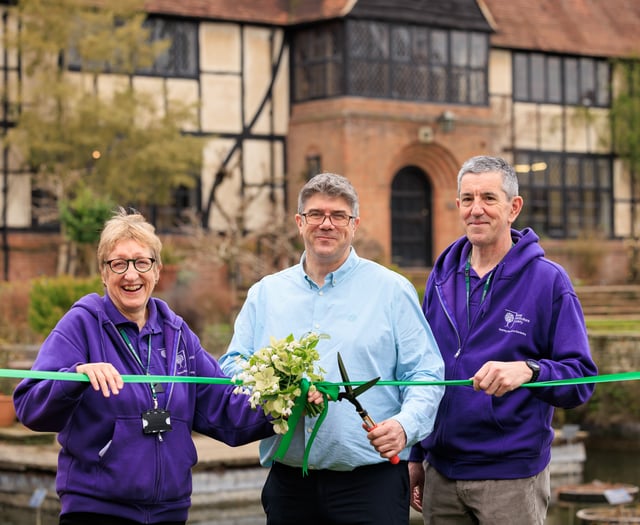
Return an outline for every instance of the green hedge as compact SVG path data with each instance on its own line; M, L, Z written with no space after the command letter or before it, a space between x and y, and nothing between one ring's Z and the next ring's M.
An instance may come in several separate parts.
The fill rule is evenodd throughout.
M69 276L39 278L34 280L31 287L28 317L29 325L33 331L45 337L55 326L59 320L80 297L93 292L102 294L104 289L100 275L98 275L91 278L77 278Z

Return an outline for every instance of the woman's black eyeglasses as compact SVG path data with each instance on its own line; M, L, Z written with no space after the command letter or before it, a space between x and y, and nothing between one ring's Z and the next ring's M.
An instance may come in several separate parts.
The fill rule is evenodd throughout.
M145 273L151 270L156 260L154 258L150 258L142 257L144 258L130 259L119 258L103 261L104 264L108 265L111 271L117 274L124 274L128 269L131 262L135 270L140 273Z

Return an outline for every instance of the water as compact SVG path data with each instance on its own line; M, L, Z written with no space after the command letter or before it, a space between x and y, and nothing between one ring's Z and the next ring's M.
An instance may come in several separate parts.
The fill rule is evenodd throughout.
M640 486L640 443L636 443L631 447L625 447L613 442L596 445L587 445L587 458L584 468L583 482L598 480L605 482L624 483ZM192 513L189 525L264 525L265 519L259 503L248 499L245 504L213 509L202 509ZM57 525L57 518L49 513L44 512L39 517L34 509L17 509L9 511L3 509L0 518L1 525ZM546 525L572 525L578 523L574 512L586 505L570 506L556 504L550 508ZM421 517L416 513L412 513L411 525L422 525Z
M626 447L616 444L601 443L596 445L587 446L587 458L584 466L583 481L587 483L596 480L614 483L626 483L640 487L640 452L639 443ZM587 504L577 503L579 504L557 504L550 508L546 525L572 525L580 522L574 515L581 508L589 506ZM606 504L597 504L601 506Z

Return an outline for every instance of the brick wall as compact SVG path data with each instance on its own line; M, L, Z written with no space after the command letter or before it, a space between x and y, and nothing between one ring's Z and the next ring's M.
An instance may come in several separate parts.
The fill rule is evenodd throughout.
M5 280L5 263L8 270L8 281L18 281L28 279L42 275L56 275L58 257L59 235L50 233L10 232L7 237L8 250L4 249L0 242L0 279Z
M380 243L384 256L383 262L389 263L391 246L390 191L393 178L402 167L415 166L425 171L432 188L432 245L434 254L438 254L461 233L455 205L457 172L461 164L470 156L488 153L495 154L494 133L490 107L452 107L396 101L358 98L340 98L295 105L292 112L288 137L289 194L290 212L295 212L298 191L305 181L307 156L320 155L322 171L330 171L347 176L355 186L360 198L362 219L359 235L373 238ZM456 115L455 129L449 133L444 133L436 120L446 108ZM431 140L420 139L420 129L431 128Z

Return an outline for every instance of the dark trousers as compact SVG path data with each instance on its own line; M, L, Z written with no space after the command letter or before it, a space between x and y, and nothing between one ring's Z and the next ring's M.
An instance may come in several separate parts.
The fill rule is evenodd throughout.
M407 464L404 460L396 465L386 462L357 468L353 471L309 470L308 475L304 477L300 468L295 468L276 463L271 468L262 492L262 504L267 516L267 525L362 525L409 525L409 480Z
M142 525L141 523L131 520L115 516L93 513L78 512L76 513L69 513L61 515L59 523L61 525ZM171 522L161 522L155 525L185 525L185 521L173 521Z

